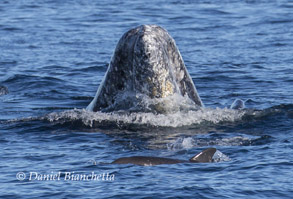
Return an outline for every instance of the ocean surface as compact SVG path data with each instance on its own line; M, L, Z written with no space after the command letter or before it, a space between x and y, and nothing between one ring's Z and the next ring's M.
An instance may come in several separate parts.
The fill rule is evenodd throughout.
M80 0L22 0L16 1L0 0L0 194L0 199L79 198L209 198L292 198L293 190L293 5L293 0L170 0L102 1ZM125 114L93 112L84 110L92 100L105 73L118 40L126 31L142 24L156 24L164 27L175 40L205 107L199 111L179 112L168 114L137 113ZM120 157L144 155L184 159L186 160L207 147L215 147L218 151L217 162L193 164L189 163L153 166L117 165L109 163ZM245 100L246 110L231 110L230 107L235 99Z

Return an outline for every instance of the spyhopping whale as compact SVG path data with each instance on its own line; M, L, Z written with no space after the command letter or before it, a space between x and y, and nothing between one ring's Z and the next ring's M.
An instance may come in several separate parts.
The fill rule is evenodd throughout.
M164 104L161 99L176 95L187 98L195 108L204 106L199 96L192 80L186 68L182 58L173 38L169 35L167 31L161 27L156 25L142 25L128 31L122 36L117 45L103 80L98 89L95 97L88 106L86 110L107 112L123 110L144 111L152 111L161 113L168 112L169 107ZM152 100L158 100L158 103L151 104L144 102L145 98Z
M150 166L164 164L169 164L186 163L190 162L191 163L208 163L213 161L213 157L216 151L216 149L214 148L210 148L206 149L201 152L193 157L188 160L190 161L183 160L166 158L158 157L138 156L126 157L120 158L112 162L112 164L132 164L144 166Z

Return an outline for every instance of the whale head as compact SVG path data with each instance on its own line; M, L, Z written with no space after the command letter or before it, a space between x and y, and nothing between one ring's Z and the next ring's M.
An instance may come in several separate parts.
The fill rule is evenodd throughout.
M197 92L193 82L185 66L182 58L173 38L169 34L166 30L159 26L155 25L142 25L128 31L122 36L117 45L107 71L94 99L86 109L96 111L114 111L131 109L141 111L151 109L156 112L164 112L168 111L168 106L164 105L164 98L175 96L179 96L184 97L194 104L194 107L198 107L203 106L202 102ZM145 98L150 99L149 103L144 103ZM157 100L158 103L152 103L152 100Z

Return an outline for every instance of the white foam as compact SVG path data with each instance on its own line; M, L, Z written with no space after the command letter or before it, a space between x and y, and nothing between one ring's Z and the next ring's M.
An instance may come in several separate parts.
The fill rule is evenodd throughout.
M221 152L222 151L217 150L212 159L213 159L214 162L221 162L230 161L231 159L226 155Z
M185 138L180 138L176 139L176 141L172 143L167 144L168 151L169 150L174 150L189 149L193 148L194 144L194 139L192 137L189 137Z
M49 114L42 119L52 122L67 122L82 121L83 124L90 127L108 122L112 122L118 124L130 124L147 125L159 127L179 127L192 125L207 122L215 124L225 121L226 122L233 122L241 119L245 113L244 111L231 110L226 108L222 109L218 108L214 109L208 108L200 108L202 109L187 111L180 111L167 114L155 114L150 112L148 113L135 112L131 113L127 112L113 112L109 113L88 111L84 109L76 109L57 113L55 112Z

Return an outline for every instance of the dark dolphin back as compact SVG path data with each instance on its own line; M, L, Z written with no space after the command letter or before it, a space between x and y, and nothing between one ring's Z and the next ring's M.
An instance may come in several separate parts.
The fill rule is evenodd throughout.
M120 158L112 162L112 164L132 164L144 166L151 166L163 164L175 164L180 163L187 162L187 161L175 159L165 158L157 157L139 156L133 156L131 157L126 157Z
M133 156L131 157L126 157L120 158L112 162L112 164L132 164L144 166L150 166L164 164L172 164L183 163L188 162L188 161L176 159L166 158L157 157L143 156ZM205 150L196 155L190 159L189 162L194 163L205 163L212 162L213 155L215 154L216 150L215 148L209 148Z
M212 162L213 159L212 159L216 151L216 149L214 148L209 148L207 149L206 149L193 157L189 159L190 162L197 163L205 163Z

